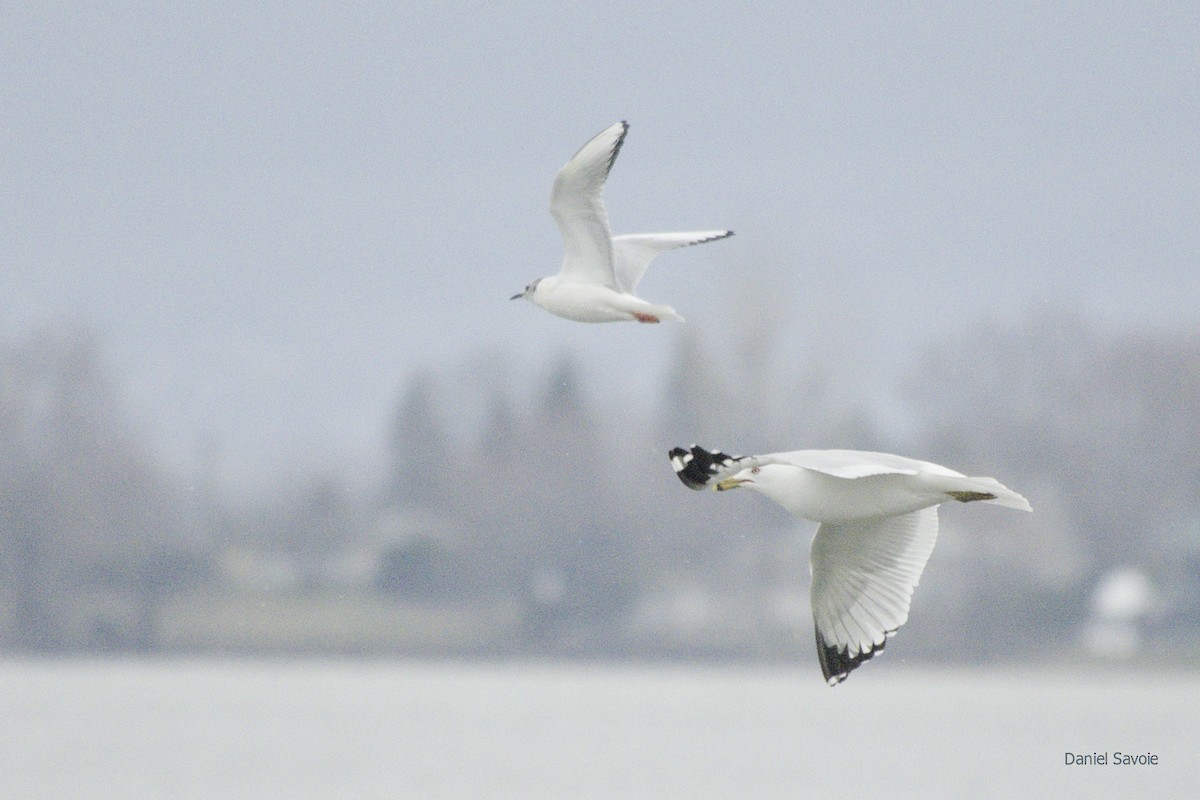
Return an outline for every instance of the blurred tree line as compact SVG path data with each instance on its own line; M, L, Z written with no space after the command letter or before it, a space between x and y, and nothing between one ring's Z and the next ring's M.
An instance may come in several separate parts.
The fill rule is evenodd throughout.
M51 326L0 346L0 647L6 650L151 649L164 646L165 608L199 607L192 598L226 594L335 595L425 608L510 609L513 623L478 651L554 654L695 654L780 656L808 651L807 546L812 529L755 497L688 492L675 480L665 456L669 447L696 442L738 453L832 446L890 450L997 477L1030 497L1035 515L946 508L942 535L913 608L924 621L905 630L910 652L935 657L989 657L1067 648L1088 613L1089 593L1101 574L1121 564L1141 567L1162 584L1167 599L1195 597L1200 568L1200 333L1103 332L1067 315L1046 313L1015 326L983 325L937 343L909 367L886 400L907 424L894 431L831 359L796 359L764 330L747 329L724 355L696 327L681 327L663 390L653 405L610 402L569 354L549 364L531 391L515 391L499 357L486 369L420 371L401 387L388 434L389 468L373 487L352 488L337 475L312 476L249 507L235 508L201 480L180 482L165 475L122 403L95 338L76 328ZM1184 620L1166 634L1197 641L1196 624Z
M47 326L0 348L0 594L6 643L17 649L43 650L88 648L145 650L155 646L154 617L158 602L178 585L192 567L178 542L179 515L174 496L116 394L114 378L104 369L96 339L79 328ZM99 604L112 607L104 625L91 626L89 609Z

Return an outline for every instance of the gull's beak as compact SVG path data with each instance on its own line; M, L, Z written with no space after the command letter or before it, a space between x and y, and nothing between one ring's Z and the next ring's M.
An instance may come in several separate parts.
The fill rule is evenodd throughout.
M724 491L734 489L745 483L752 482L748 479L729 478L724 480L723 480L714 485L714 491Z
M521 299L524 295L524 293L519 293L513 296L509 299L512 300Z

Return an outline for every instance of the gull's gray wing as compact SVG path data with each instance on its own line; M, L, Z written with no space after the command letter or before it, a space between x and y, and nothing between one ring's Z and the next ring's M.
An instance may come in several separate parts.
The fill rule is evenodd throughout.
M628 124L622 120L597 135L582 147L558 173L551 194L550 211L558 225L564 241L564 259L559 275L572 280L599 284L620 291L619 285L613 271L613 248L608 220L601 196L606 179L627 134Z
M658 254L671 249L714 241L732 236L732 230L713 231L637 234L617 236L612 239L614 269L617 282L622 291L632 294L643 276L650 263Z
M961 474L936 464L893 454L867 451L835 450L802 450L769 454L753 457L761 463L790 464L841 478L851 479L884 474L915 474L922 472L961 477Z
M845 679L850 672L882 650L888 638L907 621L912 595L936 542L938 530L936 506L905 514L820 524L811 546L811 601L819 660L825 678L831 686Z

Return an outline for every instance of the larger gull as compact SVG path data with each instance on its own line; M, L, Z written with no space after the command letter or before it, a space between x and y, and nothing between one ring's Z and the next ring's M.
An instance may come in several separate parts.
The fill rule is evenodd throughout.
M952 499L962 502L983 501L1030 512L1028 500L989 477L971 477L939 465L891 454L845 450L804 450L745 457L732 456L693 445L690 449L674 448L669 454L674 469L684 485L697 490L711 484L718 492L743 486L763 494L793 514L820 523L811 545L811 601L818 655L824 677L831 687L844 680L852 671L883 649L887 640L907 621L912 595L935 544L938 530L937 505Z
M558 173L552 190L550 210L564 238L565 254L558 274L537 279L510 299L524 298L556 316L582 322L635 321L654 324L664 319L684 321L671 306L651 304L633 294L651 261L660 253L670 249L722 239L733 235L729 230L671 233L632 234L613 237L601 195L605 181L628 132L628 122L620 121L600 133L583 146Z

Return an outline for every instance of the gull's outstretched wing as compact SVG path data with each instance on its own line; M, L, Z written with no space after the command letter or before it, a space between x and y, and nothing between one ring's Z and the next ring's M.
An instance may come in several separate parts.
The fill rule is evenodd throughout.
M920 475L925 486L944 492L946 496L963 502L978 501L1026 511L1032 510L1028 500L991 477L969 476L938 464L888 453L846 450L804 450L754 457L762 463L784 463L802 467L840 478L852 479L878 475Z
M671 249L714 241L732 236L733 230L668 233L636 234L617 236L612 239L614 268L618 285L622 291L632 294L640 281L651 261L660 253Z
M820 525L812 543L811 558L811 602L818 655L824 677L831 686L841 682L850 672L882 650L888 638L907 621L912 595L936 542L938 527L936 506L899 516L871 518Z
M990 477L968 476L938 464L888 453L850 450L804 450L749 456L733 456L694 445L689 449L675 448L668 454L679 479L690 488L698 490L733 476L745 469L770 464L784 464L803 468L848 480L884 475L920 475L925 487L945 492L946 498L965 502L980 501L1026 511L1031 511L1030 503L1023 496Z
M884 453L844 450L805 450L748 456L733 456L717 451L708 451L694 444L689 450L675 448L669 454L676 472L682 481L690 488L697 489L732 476L747 468L769 464L784 464L806 468L841 478L852 479L885 474L915 474L920 471L933 471L956 476L961 475L935 464Z
M850 479L887 474L905 474L930 473L950 477L964 477L959 473L937 464L888 453L835 449L831 450L804 450L770 454L756 457L766 463L780 463L803 467L837 477Z
M600 284L619 291L618 284L613 272L613 254L610 228L601 196L607 176L627 134L628 124L623 121L612 125L585 144L558 173L551 194L550 211L559 226L564 242L564 259L559 276L573 280Z

